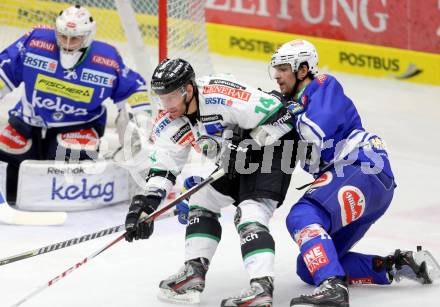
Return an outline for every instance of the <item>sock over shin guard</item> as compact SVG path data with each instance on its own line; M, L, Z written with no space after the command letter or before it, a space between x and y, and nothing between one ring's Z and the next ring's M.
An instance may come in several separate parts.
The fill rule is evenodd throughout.
M240 237L242 255L245 267L251 279L266 276L274 276L274 271L273 267L274 263L275 243L267 227L257 222L251 222L249 223L242 224L237 227Z
M218 214L204 208L198 207L191 207L189 212L188 221L188 225L186 229L185 254L185 260L195 259L201 257L205 258L211 261L220 240L222 231L221 226L218 220Z

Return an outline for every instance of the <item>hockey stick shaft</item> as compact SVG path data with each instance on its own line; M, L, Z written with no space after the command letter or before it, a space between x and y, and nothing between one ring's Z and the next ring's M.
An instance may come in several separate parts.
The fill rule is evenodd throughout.
M11 307L15 307L19 306L31 298L57 282L88 262L108 249L124 238L127 232L125 232L119 236L115 239L106 245L89 256L85 258L68 269L44 284L38 287L30 293L11 306ZM204 181L193 187L162 208L156 211L150 215L141 219L139 222L147 222L154 221L159 216L182 201L184 199L188 198L202 188L220 178L225 174L224 170L221 168L215 172L209 177Z
M116 226L101 230L96 232L83 235L82 236L59 242L42 247L15 255L6 258L0 259L0 266L22 260L41 255L61 249L76 245L85 242L96 239L119 232L125 229L125 225ZM164 218L175 215L179 212L173 211L172 214L166 215L167 216L162 215L161 218Z

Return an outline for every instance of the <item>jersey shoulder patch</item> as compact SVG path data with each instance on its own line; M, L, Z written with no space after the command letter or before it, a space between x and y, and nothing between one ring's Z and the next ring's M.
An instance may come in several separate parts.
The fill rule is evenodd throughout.
M171 136L182 127L187 123L181 118L173 118L171 117L169 112L165 111L160 111L157 116L154 122L153 127L153 133L155 138L165 136L163 137L167 137Z
M325 81L329 79L329 76L325 74L321 74L323 75L319 75L315 77L315 79L319 85L323 85L325 82Z

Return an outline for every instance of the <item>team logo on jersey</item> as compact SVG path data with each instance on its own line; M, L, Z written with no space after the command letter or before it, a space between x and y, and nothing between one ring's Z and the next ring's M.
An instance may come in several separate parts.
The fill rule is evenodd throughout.
M361 190L356 187L352 186L343 186L338 192L338 199L341 210L342 225L345 226L359 219L363 214L365 210L366 205L366 201L364 196Z
M213 79L208 83L211 85L222 85L237 89L245 90L247 88L239 84L232 82L228 80L218 79Z
M55 51L56 47L57 46L53 43L47 41L35 39L32 39L29 44L30 49L31 48L35 48L44 50L52 52Z
M59 62L53 59L28 52L24 60L23 65L29 67L48 72L53 73L56 71L58 63Z
M303 259L311 275L315 275L314 274L317 270L330 263L330 262L322 245L322 243L318 243L311 248L306 252L304 253L303 258Z
M35 90L32 97L32 104L37 107L53 111L54 112L53 119L58 121L64 117L64 114L68 115L79 116L84 116L88 114L87 109L83 108L78 108L74 106L67 104L63 104L60 97L56 97L55 100L38 96L37 95L38 92ZM63 117L59 114L55 115L57 113L62 113Z
M220 85L207 85L203 87L203 94L220 94L234 98L245 101L249 101L250 97L251 97L251 93L240 89L232 88L228 86Z
M120 67L118 63L113 59L99 55L95 54L93 55L92 56L92 63L93 63L111 68L115 69L118 73L120 71Z
M113 87L113 83L116 78L116 76L111 74L106 73L95 70L85 68L82 71L80 79L83 82L92 84L106 87L111 88Z
M316 76L316 79L318 83L319 84L321 85L327 80L328 76L323 74L324 75L320 75Z
M326 171L328 172L323 173L320 177L316 179L310 187L310 189L314 189L327 185L332 181L333 177L332 173L330 171Z
M68 82L60 80L56 78L51 77L40 74L38 74L37 79L35 83L35 89L43 92L48 93L67 98L73 100L77 102L90 103L92 99L94 91L94 88L88 87L83 86Z
M27 152L31 148L32 144L32 139L27 139L18 132L9 124L8 124L0 130L0 149L6 153L19 154L23 154Z
M64 70L63 73L64 75L64 79L71 80L76 80L78 78L77 74L75 70Z

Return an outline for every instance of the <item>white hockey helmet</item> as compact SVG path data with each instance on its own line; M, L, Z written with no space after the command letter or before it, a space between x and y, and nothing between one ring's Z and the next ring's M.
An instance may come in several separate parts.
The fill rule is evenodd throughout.
M309 68L309 72L314 76L318 74L318 55L316 49L314 45L308 41L304 40L294 40L289 42L282 45L273 55L270 64L269 68L273 68L278 65L285 64L290 64L293 72L297 72L299 68L302 63L307 63ZM270 76L273 77L273 73L271 71Z
M56 31L57 43L60 49L61 65L67 69L72 68L77 62L82 54L82 49L89 47L93 41L96 33L96 23L90 13L86 8L79 5L74 5L60 12L59 16L56 19Z

